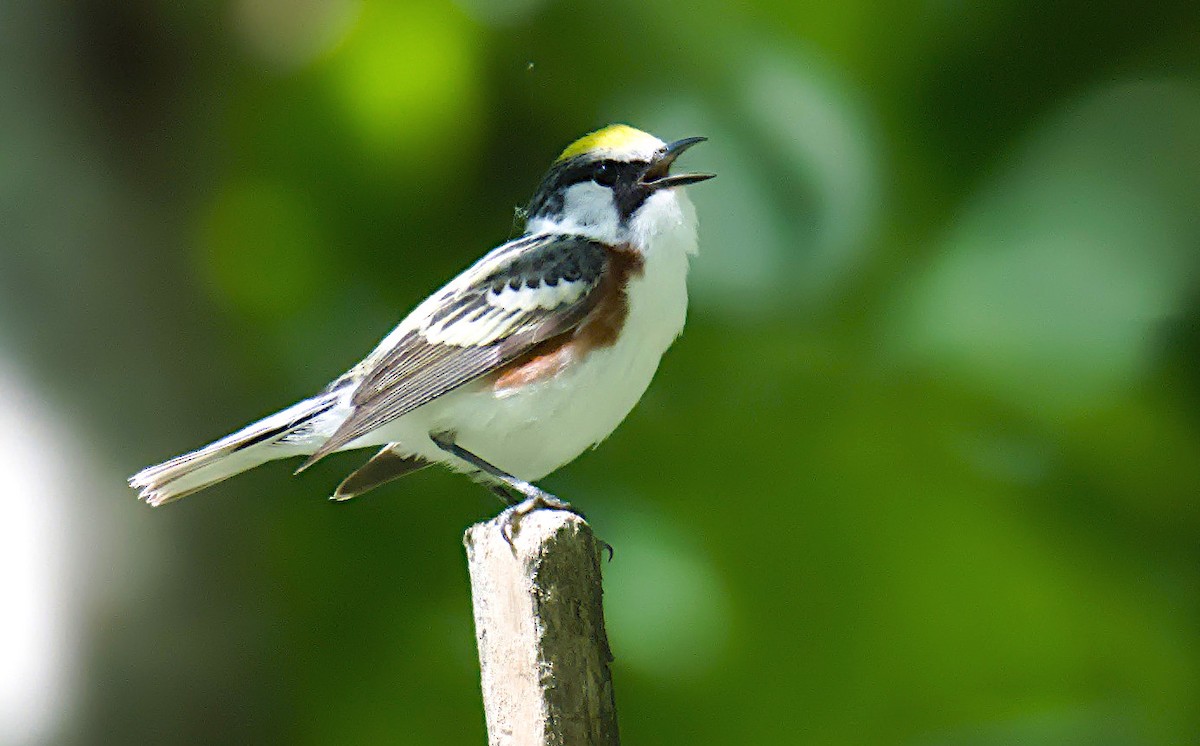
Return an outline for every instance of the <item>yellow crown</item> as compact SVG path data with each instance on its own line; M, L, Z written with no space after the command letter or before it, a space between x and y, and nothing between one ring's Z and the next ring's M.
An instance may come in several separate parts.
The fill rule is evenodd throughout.
M625 124L614 124L588 134L569 145L555 161L559 162L586 153L603 150L618 154L651 153L663 146L663 142L654 136Z

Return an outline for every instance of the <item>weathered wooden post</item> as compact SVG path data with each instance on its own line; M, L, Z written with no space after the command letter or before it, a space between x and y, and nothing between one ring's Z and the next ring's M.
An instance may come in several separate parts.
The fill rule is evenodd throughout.
M584 519L567 511L539 510L523 518L510 546L497 519L474 525L463 536L469 563L485 712L490 746L615 746L619 741L610 666L611 656L604 624L601 578L601 545Z

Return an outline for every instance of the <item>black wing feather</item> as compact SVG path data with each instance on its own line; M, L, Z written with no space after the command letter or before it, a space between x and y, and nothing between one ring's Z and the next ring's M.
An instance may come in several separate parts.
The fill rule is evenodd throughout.
M579 236L551 235L535 243L522 238L519 252L511 244L496 250L496 254L509 251L512 258L465 287L455 288L453 284L439 292L438 303L423 323L400 339L393 347L369 362L351 399L352 412L332 436L302 465L301 470L362 436L427 403L520 357L539 343L575 328L598 302L596 290L610 263L605 245ZM506 314L499 335L485 344L454 344L430 340L429 329L463 322L487 313ZM578 296L550 307L502 308L494 300L506 289L555 287L561 282L582 283L583 290Z

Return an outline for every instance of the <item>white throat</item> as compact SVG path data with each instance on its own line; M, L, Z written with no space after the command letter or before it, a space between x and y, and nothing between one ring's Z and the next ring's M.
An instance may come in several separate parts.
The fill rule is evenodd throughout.
M660 190L651 195L626 223L621 222L610 190L589 181L571 186L564 196L564 209L560 216L539 218L529 221L527 234L551 233L580 235L612 245L629 245L648 257L661 250L689 255L697 252L696 219L694 207L682 188Z

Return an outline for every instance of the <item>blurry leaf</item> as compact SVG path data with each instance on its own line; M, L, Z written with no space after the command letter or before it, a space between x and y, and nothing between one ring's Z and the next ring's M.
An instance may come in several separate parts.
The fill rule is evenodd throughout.
M252 52L281 69L297 67L329 51L341 41L360 10L362 0L237 0L232 5L233 25L245 44Z
M477 60L478 30L458 11L447 4L432 2L388 3L381 0L367 0L356 27L328 63L329 82L334 100L344 111L347 123L359 140L366 162L381 159L386 165L398 165L415 174L452 183L471 154L480 135L485 115Z
M664 520L651 517L646 508L625 511L607 533L614 547L614 560L603 567L606 587L606 619L613 647L620 661L640 673L667 682L695 679L700 674L711 674L721 663L730 638L730 600L714 571L692 542Z
M874 136L875 124L868 108L847 77L807 54L768 48L749 60L745 73L742 105L766 145L757 152L757 171L774 187L774 205L793 227L792 242L784 254L790 270L785 281L791 291L790 300L823 300L824 293L859 266L879 218L881 207L881 157Z
M1154 352L1153 332L1170 313L1177 312L1200 267L1200 135L1200 88L1180 82L1117 84L1070 105L1013 156L1011 162L951 229L943 252L901 299L893 342L907 357L949 369L1023 406L1062 413L1085 407L1142 376Z
M456 4L473 17L481 22L497 26L510 26L526 20L545 4L546 0L457 0Z
M744 53L730 72L734 92L715 107L702 98L688 94L625 96L611 107L615 118L629 117L665 139L701 134L711 140L687 156L689 165L719 174L717 180L688 189L700 219L700 256L693 262L692 283L698 301L735 315L819 305L862 263L881 211L880 161L869 113L850 83L810 55L791 49L769 47Z

